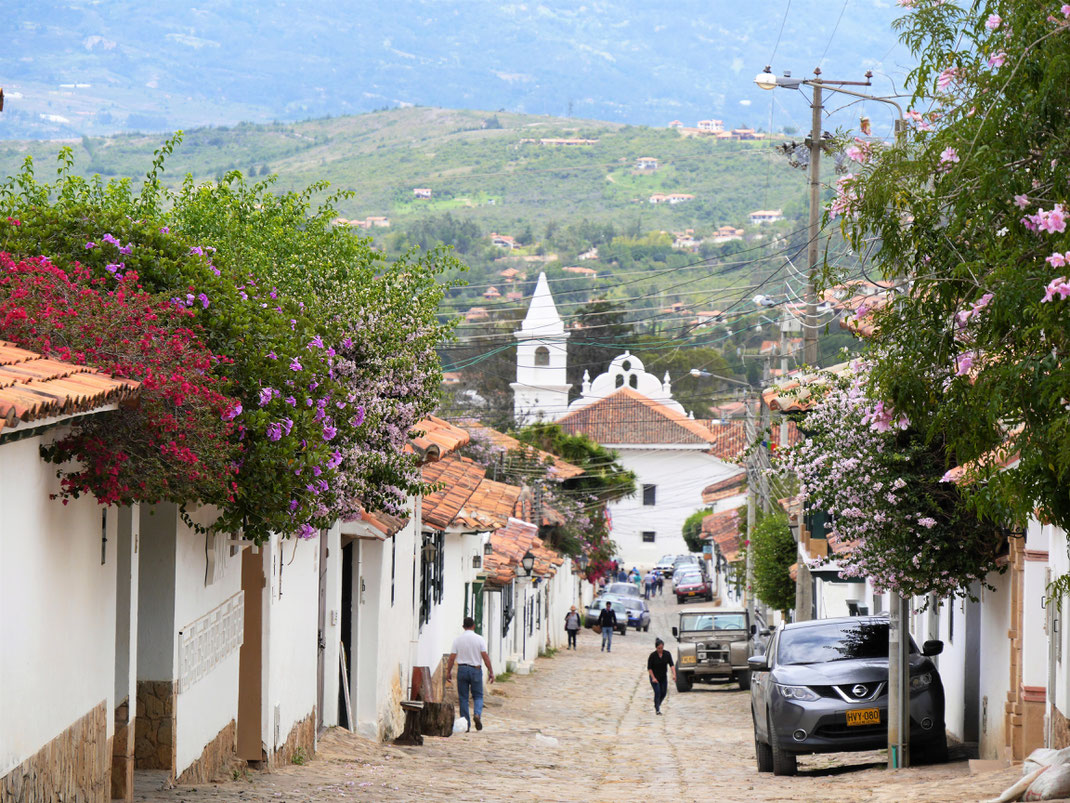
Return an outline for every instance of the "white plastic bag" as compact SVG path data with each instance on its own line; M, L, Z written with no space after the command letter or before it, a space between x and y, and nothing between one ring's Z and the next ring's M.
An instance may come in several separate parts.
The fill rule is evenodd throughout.
M457 717L453 726L453 733L463 733L468 731L469 725L468 721L463 717Z
M545 736L540 733L535 733L535 744L542 747L558 747L559 743L557 739L553 737L549 737Z
M1048 767L1029 787L1023 797L1024 801L1034 801L1064 799L1070 796L1070 764L1061 764Z

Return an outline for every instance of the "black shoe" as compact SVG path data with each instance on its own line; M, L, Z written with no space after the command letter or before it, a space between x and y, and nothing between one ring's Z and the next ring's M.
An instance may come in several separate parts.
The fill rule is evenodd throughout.
M661 713L660 709L656 709L656 715L661 715L662 711Z
M481 717L478 715L474 715L473 720L477 731L481 731L482 729Z

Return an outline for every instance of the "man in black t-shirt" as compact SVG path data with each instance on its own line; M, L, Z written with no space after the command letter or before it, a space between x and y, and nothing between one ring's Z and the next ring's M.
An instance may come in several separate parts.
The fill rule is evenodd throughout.
M655 649L648 658L647 667L650 680L654 693L654 704L656 714L661 715L660 706L667 694L668 685L668 668L671 668L674 683L676 679L676 670L671 653L664 651L664 641L658 637L655 642Z

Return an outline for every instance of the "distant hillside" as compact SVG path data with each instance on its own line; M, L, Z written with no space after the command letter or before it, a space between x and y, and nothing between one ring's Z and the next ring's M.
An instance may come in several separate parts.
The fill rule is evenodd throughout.
M4 58L0 78L9 100L0 120L0 138L41 138L280 120L358 113L406 104L459 108L485 108L663 126L676 117L691 125L700 118L722 118L729 126L767 124L772 111L776 125L805 123L807 109L792 97L771 108L771 96L754 87L752 77L769 62L783 22L774 68L807 75L820 63L827 76L857 79L872 68L884 93L892 88L881 74L901 75L906 57L889 25L901 11L892 0L802 0L759 3L698 0L598 0L582 3L548 0L532 4L474 0L395 0L389 2L298 0L206 0L193 4L179 0L37 0L4 3Z
M185 133L183 144L168 162L166 177L176 183L189 171L198 179L212 179L233 168L255 176L278 174L280 188L300 188L322 178L355 194L339 208L344 217L388 216L394 229L418 219L447 212L475 222L486 231L516 234L519 228L584 219L607 222L639 232L745 223L748 212L765 207L782 208L789 218L803 215L805 179L771 151L779 139L764 141L719 141L711 137L683 137L677 131L511 114L412 108L297 123L196 129ZM78 173L141 178L163 135L123 135L109 138L84 138L72 141ZM36 141L0 141L0 174L10 175L27 155L34 155L38 172L49 171L61 143ZM650 204L650 196L658 194L692 194L695 199L675 204ZM539 140L557 138L595 140L591 145L540 144ZM657 158L657 169L636 169L638 157ZM414 188L430 188L431 200L415 199Z

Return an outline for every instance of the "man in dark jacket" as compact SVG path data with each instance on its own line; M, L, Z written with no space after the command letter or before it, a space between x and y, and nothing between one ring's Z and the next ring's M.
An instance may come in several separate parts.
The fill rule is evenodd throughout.
M668 668L672 669L673 680L676 681L676 670L671 653L664 651L664 641L658 637L655 642L655 650L649 655L647 667L650 680L654 693L654 704L656 714L661 715L660 706L667 694L668 684Z
M603 651L611 652L612 638L614 630L617 626L617 618L610 601L606 601L604 609L600 612L598 622L601 629Z

